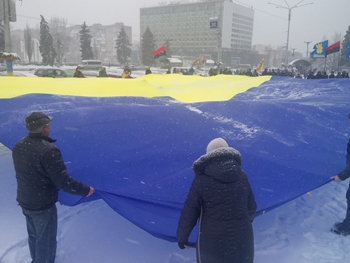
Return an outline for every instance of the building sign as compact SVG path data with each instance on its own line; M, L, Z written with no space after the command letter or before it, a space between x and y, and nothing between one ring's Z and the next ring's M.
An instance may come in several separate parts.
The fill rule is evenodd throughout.
M213 27L213 29L218 28L218 19L219 21L218 17L211 17L209 18L210 22L210 26L211 30Z
M216 20L212 20L214 21L210 21L210 28L218 28L218 21Z

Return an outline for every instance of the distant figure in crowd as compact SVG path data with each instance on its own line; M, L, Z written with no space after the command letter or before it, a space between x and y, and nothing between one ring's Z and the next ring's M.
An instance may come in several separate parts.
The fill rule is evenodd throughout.
M122 74L122 78L131 78L131 69L127 66L125 66Z
M102 68L99 72L99 77L108 77L106 70L105 66L104 68L103 66Z
M83 73L81 72L81 68L79 67L77 67L73 76L73 77L80 78L84 78L85 77Z
M57 228L57 211L55 203L57 202L59 189L71 194L84 196L88 197L94 193L94 188L80 182L71 177L68 173L59 149L51 143L56 141L49 137L51 129L51 121L53 118L41 112L33 112L25 118L25 126L28 131L28 135L17 142L13 148L12 154L17 182L17 201L21 207L27 223L28 241L32 263L54 263L56 254L57 240L56 242Z
M221 74L222 72L221 73L222 69L222 64L220 61L218 64L217 62L217 67L216 68L217 74Z
M152 72L150 68L151 67L147 67L146 72L145 70L145 75L152 74Z
M350 185L348 190L346 194L347 204L347 210L345 218L343 221L344 222L336 223L334 226L331 231L336 234L346 236L350 235ZM345 180L349 178L350 176L350 138L349 141L347 145L346 164L346 168L336 175L332 177L336 182L340 182ZM350 112L348 115L348 120L350 123Z
M189 70L188 71L188 75L194 75L195 71L193 67L191 66Z
M209 76L213 76L217 75L217 73L216 69L212 68L210 68L209 73L208 71Z
M240 152L233 148L229 147L226 141L221 138L216 138L209 143L206 150L206 154L202 156L192 164L195 175L179 219L177 234L178 245L182 249L189 247L188 240L190 234L198 220L199 230L196 246L197 262L204 263L252 263L254 258L254 243L252 223L256 212L257 207L252 189L245 173L241 168L241 156Z
M167 74L171 74L171 70L169 68L166 73Z
M334 70L333 72L332 70L328 77L329 78L335 78Z

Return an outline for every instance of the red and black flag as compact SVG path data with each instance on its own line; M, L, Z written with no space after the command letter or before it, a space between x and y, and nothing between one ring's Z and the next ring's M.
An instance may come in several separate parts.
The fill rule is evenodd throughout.
M166 51L165 46L161 46L160 48L154 51L153 50L154 58L155 59L161 56L166 55Z
M326 56L330 54L335 53L340 51L340 41L337 42L329 46L325 49L325 52Z

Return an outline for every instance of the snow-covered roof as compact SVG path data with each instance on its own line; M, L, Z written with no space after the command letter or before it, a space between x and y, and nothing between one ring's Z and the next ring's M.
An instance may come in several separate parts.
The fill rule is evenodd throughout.
M302 64L307 66L311 66L311 64L308 60L302 59L296 59L292 61L288 64L291 65Z
M170 63L182 63L182 61L180 59L176 58L166 58L168 59Z

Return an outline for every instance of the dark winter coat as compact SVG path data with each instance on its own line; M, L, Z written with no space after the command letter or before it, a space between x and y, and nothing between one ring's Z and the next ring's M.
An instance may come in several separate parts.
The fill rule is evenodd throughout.
M105 70L103 70L103 69L99 71L99 77L108 77L108 75Z
M197 262L202 263L252 263L254 258L254 246L252 225L251 223L255 216L257 206L255 200L250 184L245 173L241 168L241 156L239 152L233 148L227 147L214 150L196 160L193 165L195 176L183 208L179 222L177 233L177 237L179 244L187 244L188 237L199 219L199 232L197 242Z
M85 78L84 74L80 71L76 70L73 76L73 77L80 78Z
M43 210L49 208L57 202L58 196L58 191L61 189L71 194L85 196L89 193L90 187L74 179L68 174L59 149L52 144L55 140L40 134L33 133L29 133L28 136L23 138L17 142L13 148L12 153L16 173L17 185L17 202L24 208L30 210Z
M349 141L347 145L347 150L346 161L346 165L345 169L341 171L338 175L338 176L342 181L348 179L350 176L350 138ZM348 199L350 200L350 195Z

